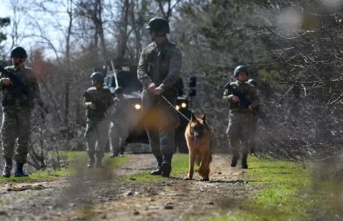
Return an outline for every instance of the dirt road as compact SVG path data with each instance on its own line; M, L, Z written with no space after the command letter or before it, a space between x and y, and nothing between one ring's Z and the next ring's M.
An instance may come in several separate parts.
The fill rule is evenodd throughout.
M66 179L57 179L53 181L42 181L31 183L7 183L0 187L0 220L104 220L150 220L201 220L205 217L231 213L233 208L239 208L249 192L249 188L243 179L243 170L239 168L230 168L228 155L214 155L211 167L210 182L201 182L197 175L193 181L186 181L182 179L186 174L179 177L174 177L148 182L143 182L133 179L129 181L122 179L124 175L149 172L154 169L155 161L151 154L128 154L129 162L123 166L112 171L106 171L102 173L96 172L87 176L81 172L78 176Z

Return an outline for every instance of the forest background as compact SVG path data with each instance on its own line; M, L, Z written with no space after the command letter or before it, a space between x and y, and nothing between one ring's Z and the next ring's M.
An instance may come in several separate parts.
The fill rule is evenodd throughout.
M233 80L233 70L238 65L246 65L250 71L250 77L256 79L262 102L261 108L268 121L259 121L257 146L259 155L292 160L305 160L310 158L315 160L340 159L342 155L342 120L343 78L342 74L343 26L343 2L339 0L142 0L48 0L27 0L24 5L22 0L7 0L2 2L10 12L9 18L0 16L0 55L2 65L10 65L9 51L18 44L28 50L29 56L27 65L33 68L39 76L42 98L49 107L49 115L39 108L35 110L33 124L33 138L30 164L36 168L51 166L56 161L46 159L48 151L82 149L86 118L83 104L83 93L90 85L89 77L95 67L101 67L111 63L137 65L141 50L151 41L145 27L151 17L160 16L169 20L171 28L170 40L178 45L183 55L182 77L187 91L187 80L191 75L198 78L197 95L192 101L192 110L198 115L205 113L213 131L215 139L214 144L215 151L229 151L228 141L225 132L227 126L228 106L221 100L225 84Z

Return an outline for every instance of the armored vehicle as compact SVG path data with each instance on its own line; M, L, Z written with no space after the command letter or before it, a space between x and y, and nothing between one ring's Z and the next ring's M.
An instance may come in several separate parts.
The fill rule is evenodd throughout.
M121 66L123 67L109 68L101 70L97 69L97 71L100 71L106 75L104 83L114 94L114 89L118 86L122 87L124 96L130 102L130 109L128 110L129 118L129 136L126 143L148 143L147 135L143 125L144 116L141 104L141 96L142 86L137 77L137 66ZM187 96L184 92L184 87L182 79L180 78L177 83L178 91L178 97L177 104L175 108L179 115L180 121L180 126L176 130L175 142L176 144L176 151L183 153L188 153L187 145L184 136L184 132L191 114L190 108L191 102L191 98L196 95L196 77L190 77L189 82L189 91Z

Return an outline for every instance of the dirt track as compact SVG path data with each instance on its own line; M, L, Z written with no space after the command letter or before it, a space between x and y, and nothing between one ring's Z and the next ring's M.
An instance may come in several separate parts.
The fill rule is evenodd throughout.
M248 196L249 188L243 180L243 170L239 168L230 168L228 155L215 155L211 167L210 182L201 182L197 174L192 181L181 180L186 173L179 177L174 177L148 182L139 182L133 179L128 182L122 179L123 175L140 173L144 172L148 173L155 167L155 160L151 154L128 154L129 162L125 165L113 171L100 172L96 171L90 175L81 174L69 179L59 179L52 181L29 183L8 183L0 187L0 220L126 220L187 220L201 220L201 217L222 214L229 214L233 208L240 207L244 199ZM109 180L108 177L115 178Z

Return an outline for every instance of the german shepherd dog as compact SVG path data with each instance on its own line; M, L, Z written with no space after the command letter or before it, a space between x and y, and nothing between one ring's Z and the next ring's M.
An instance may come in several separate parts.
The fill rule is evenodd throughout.
M189 180L193 179L194 167L195 162L199 167L198 173L201 177L200 181L209 181L210 165L212 158L212 138L211 134L210 129L205 119L205 113L200 118L196 118L192 112L190 120L186 128L185 132L185 136L187 144L189 151L189 168L188 175L183 180Z

